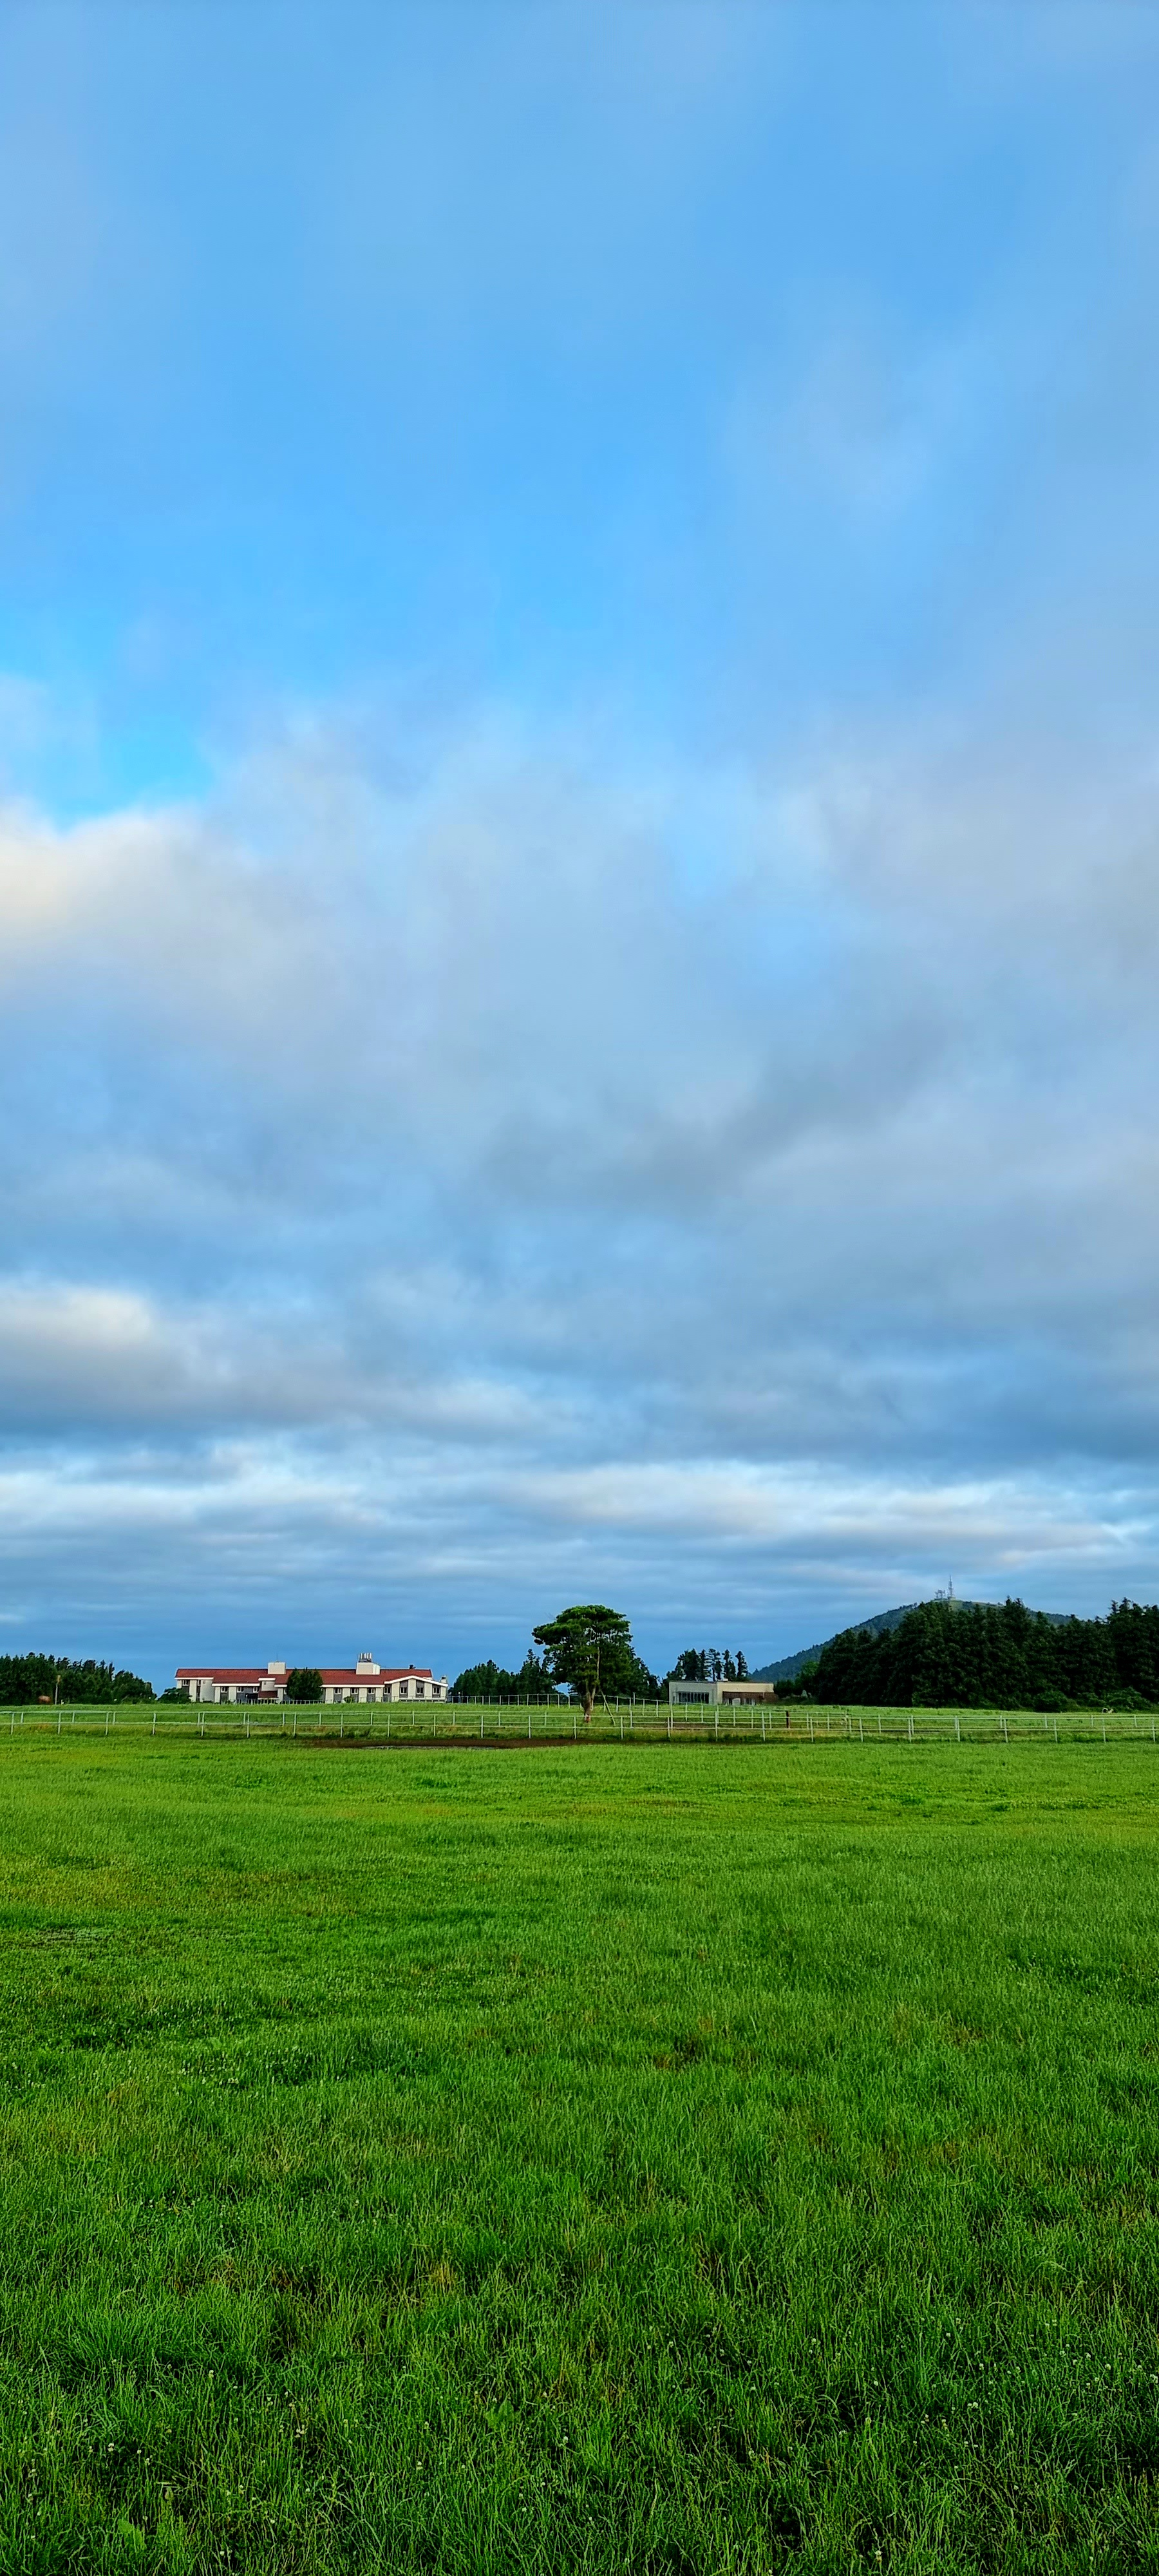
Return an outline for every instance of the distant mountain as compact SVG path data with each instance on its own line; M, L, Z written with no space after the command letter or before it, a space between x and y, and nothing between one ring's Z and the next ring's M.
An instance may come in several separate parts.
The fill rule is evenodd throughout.
M796 1679L806 1666L815 1661L825 1646L835 1641L830 1637L753 1671L751 1677L756 1680L775 1682ZM848 1625L855 1634L879 1635L898 1627L909 1611L923 1605L910 1602ZM1043 1614L1056 1624L1062 1624L1069 1614L1049 1612ZM992 1605L965 1601L956 1602L957 1606L974 1608ZM834 1631L834 1637L849 1631Z

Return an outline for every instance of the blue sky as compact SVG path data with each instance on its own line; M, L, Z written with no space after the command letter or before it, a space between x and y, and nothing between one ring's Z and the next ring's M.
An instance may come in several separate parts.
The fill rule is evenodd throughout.
M577 1596L622 1604L653 1662L714 1637L760 1658L935 1585L1086 1610L1157 1591L1156 1068L1159 18L1136 6L604 5L57 7L0 14L0 1640L114 1654L164 1679L179 1656L519 1657L534 1621Z

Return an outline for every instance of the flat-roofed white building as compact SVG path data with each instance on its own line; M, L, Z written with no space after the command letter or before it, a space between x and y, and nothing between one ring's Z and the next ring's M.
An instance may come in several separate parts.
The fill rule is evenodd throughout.
M323 1702L327 1704L351 1703L370 1705L379 1703L448 1700L450 1687L446 1676L436 1677L430 1667L384 1668L367 1652L350 1668L321 1668ZM275 1658L264 1667L242 1668L178 1667L175 1677L176 1687L197 1703L281 1704L285 1701L292 1667Z
M768 1681L718 1679L714 1680L670 1680L668 1686L669 1699L671 1707L692 1707L699 1706L720 1707L775 1703L776 1687Z

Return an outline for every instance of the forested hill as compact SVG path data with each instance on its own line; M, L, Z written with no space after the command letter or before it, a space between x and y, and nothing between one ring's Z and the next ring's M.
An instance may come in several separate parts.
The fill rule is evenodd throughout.
M1105 1619L1085 1620L1029 1611L1020 1601L1008 1600L1000 1606L940 1600L908 1608L892 1625L866 1625L844 1632L821 1647L806 1683L811 1696L822 1702L874 1706L964 1706L1056 1708L1072 1705L1152 1705L1159 1702L1159 1608L1116 1602Z
M827 1647L839 1641L836 1635L755 1670L751 1677L757 1680L776 1682L794 1680L808 1667L815 1664ZM895 1629L919 1604L904 1604L877 1614L855 1625L852 1630L838 1632L841 1637L852 1634L877 1636L885 1631ZM988 1605L968 1603L956 1606L983 1607Z

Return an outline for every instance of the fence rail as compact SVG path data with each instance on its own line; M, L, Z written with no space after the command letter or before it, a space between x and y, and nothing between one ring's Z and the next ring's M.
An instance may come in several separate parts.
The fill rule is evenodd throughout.
M265 1708L240 1704L122 1703L112 1707L27 1705L0 1711L0 1737L101 1735L213 1741L279 1740L303 1745L344 1744L352 1749L387 1746L560 1744L597 1742L822 1745L844 1742L872 1743L1157 1742L1157 1715L1151 1710L1035 1711L829 1708L802 1703L693 1711L660 1703L610 1702L596 1710L588 1726L577 1707L494 1701L482 1703L427 1703Z

